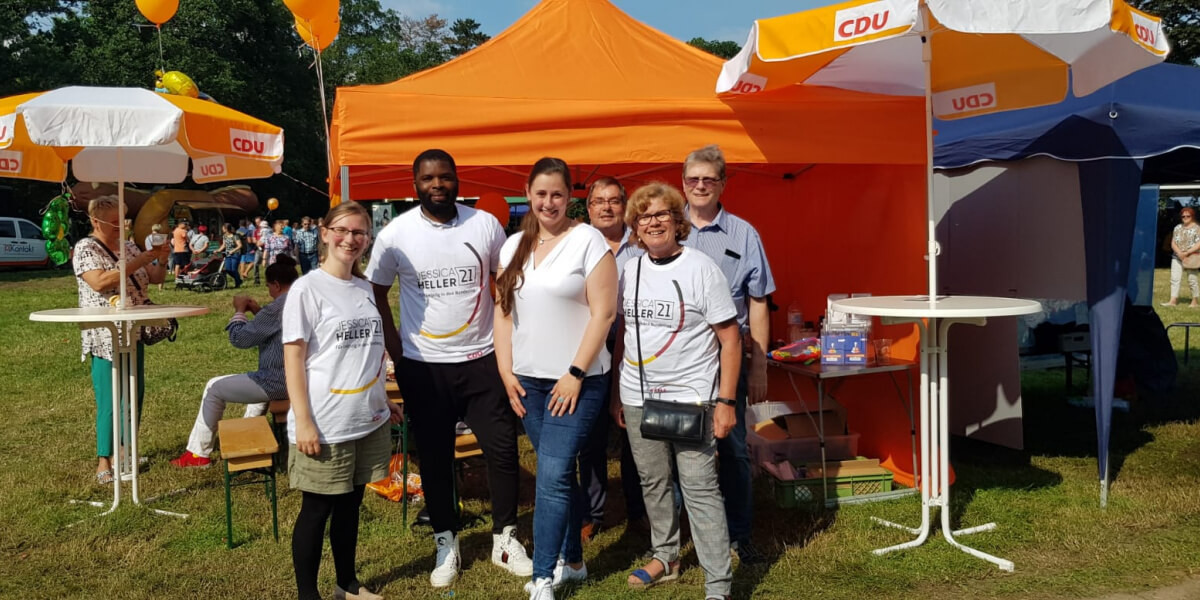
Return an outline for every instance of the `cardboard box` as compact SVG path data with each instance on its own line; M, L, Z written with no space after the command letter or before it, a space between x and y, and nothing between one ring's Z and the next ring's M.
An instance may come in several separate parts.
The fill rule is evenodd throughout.
M860 331L854 331L847 339L847 347L843 354L845 364L860 365L867 365L867 348L869 341L864 332Z
M829 365L840 365L845 364L845 342L847 338L834 334L827 334L821 336L821 363Z
M803 404L798 402L766 402L748 407L746 416L749 427L747 438L753 465L785 459L798 463L821 459L821 449L817 426L822 422L825 428L826 456L828 460L848 459L857 456L859 434L847 431L844 418L837 409L827 409L819 415L807 413Z

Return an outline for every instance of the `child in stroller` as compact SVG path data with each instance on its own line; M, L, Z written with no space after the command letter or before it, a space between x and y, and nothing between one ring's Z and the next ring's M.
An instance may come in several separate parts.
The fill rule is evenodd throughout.
M194 291L207 292L224 289L231 276L224 271L224 255L220 253L214 253L208 257L195 260L183 268L180 276L176 281L176 289L190 289Z

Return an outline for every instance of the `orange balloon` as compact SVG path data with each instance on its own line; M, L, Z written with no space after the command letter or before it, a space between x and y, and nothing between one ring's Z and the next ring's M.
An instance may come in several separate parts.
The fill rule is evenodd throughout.
M284 3L298 20L312 21L331 12L337 12L338 8L339 0L283 0Z
M136 0L136 4L140 12L144 16L150 21L160 26L171 19L177 12L179 4L179 0Z
M318 51L324 50L335 40L340 30L340 19L336 11L330 14L324 15L310 21L297 17L295 24L295 29L305 43Z
M279 200L273 197L268 199L267 204L268 209L273 211L277 209L279 205Z
M481 195L475 204L475 208L490 213L498 219L502 227L507 228L510 218L510 211L509 206L504 196L497 192L488 192Z

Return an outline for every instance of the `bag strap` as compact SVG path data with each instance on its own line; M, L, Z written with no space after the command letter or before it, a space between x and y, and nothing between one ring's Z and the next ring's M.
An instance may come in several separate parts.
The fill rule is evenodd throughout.
M640 339L640 321L639 317L640 309L639 297L640 287L640 276L641 268L644 256L638 258L638 261L635 278L635 303L634 307L635 321L635 332L639 373L639 382L643 405L645 404L645 376Z
M94 236L87 236L94 240L96 244L105 252L116 265L120 269L120 262L116 255L100 240ZM127 272L127 277L132 285L139 291L143 290L133 275L133 273ZM120 243L126 243L123 239Z

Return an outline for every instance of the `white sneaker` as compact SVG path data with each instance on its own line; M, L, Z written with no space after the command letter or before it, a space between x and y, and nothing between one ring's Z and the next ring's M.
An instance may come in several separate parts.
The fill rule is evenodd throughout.
M504 528L501 534L493 534L493 548L491 558L493 563L518 576L527 577L531 575L533 570L532 560L528 556L525 549L515 536L516 528L513 524Z
M554 600L554 594L552 582L551 578L542 578L533 582L525 583L525 589L530 595L529 600Z
M586 564L582 563L580 568L576 569L568 565L563 558L559 558L553 572L553 588L558 589L565 584L582 583L587 577L587 569Z
M430 584L436 588L446 587L452 584L458 578L460 563L459 545L457 537L450 531L445 531L434 535L434 539L437 546L437 551L434 568L430 576Z

